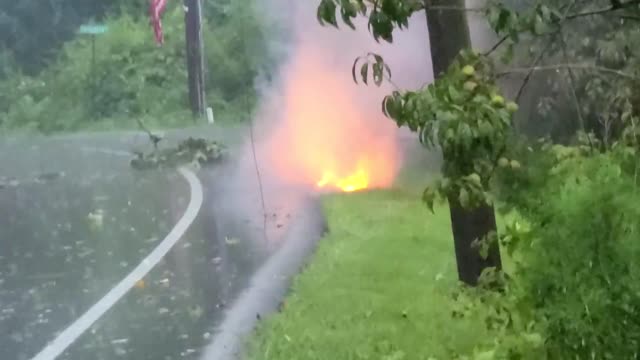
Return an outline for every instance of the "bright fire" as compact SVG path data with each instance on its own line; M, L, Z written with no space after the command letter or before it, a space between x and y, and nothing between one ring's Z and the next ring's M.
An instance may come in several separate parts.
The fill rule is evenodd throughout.
M326 63L326 54L307 48L297 51L285 75L284 100L284 117L272 139L273 160L277 173L286 180L311 185L319 188L349 192L378 187L387 187L393 182L397 169L396 128L392 121L384 118L380 111L380 98L371 96L372 87L358 87L353 83L348 68L339 67Z
M353 174L349 176L342 178L336 176L333 172L329 171L325 172L320 180L315 184L319 187L322 188L326 186L334 186L340 189L345 192L351 192L360 190L368 188L369 183L368 176L366 170L360 169Z

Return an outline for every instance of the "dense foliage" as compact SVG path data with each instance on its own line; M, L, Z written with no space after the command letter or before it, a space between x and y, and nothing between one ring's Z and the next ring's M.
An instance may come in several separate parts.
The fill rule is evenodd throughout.
M130 9L110 13L105 20L110 29L106 34L97 36L95 43L96 55L94 64L92 39L80 34L64 44L51 64L35 75L28 75L15 66L0 83L0 126L7 128L26 128L46 132L84 128L110 129L137 126L133 118L143 118L148 125L162 124L166 126L190 124L191 120L188 108L184 37L184 19L181 4L171 3L162 19L167 42L160 48L154 42L145 7L134 12ZM265 39L265 23L254 14L252 0L207 5L208 18L203 27L205 55L208 66L206 75L207 101L215 110L216 120L237 121L246 117L256 98L253 83L255 77L272 65Z
M614 151L605 153L594 152L587 146L563 146L542 142L531 148L522 150L529 155L519 157L525 166L520 173L501 176L501 197L507 205L515 205L518 220L507 226L501 239L501 246L508 251L512 264L504 274L487 272L484 283L492 288L500 286L501 292L488 291L484 288L472 290L463 288L457 297L461 315L484 314L487 327L499 335L487 340L484 347L478 348L477 358L496 359L636 359L637 346L640 341L640 325L636 321L640 300L635 268L640 255L637 243L638 230L638 186L636 173L639 165L633 148L619 144Z
M503 157L508 139L512 117L519 107L514 103L505 101L493 80L494 76L491 62L486 59L471 52L462 52L458 61L454 62L442 78L418 92L395 92L384 100L383 109L386 115L394 119L399 126L406 126L419 133L421 142L431 148L440 147L446 160L443 169L443 180L438 182L434 188L427 188L423 196L431 208L436 192L446 199L455 197L463 207L475 207L487 201L488 197L486 193L490 179L496 168L502 164L517 171L519 164L515 161L509 161Z
M617 359L634 358L640 343L640 324L636 321L640 308L638 273L635 269L640 253L638 243L638 202L637 189L632 178L623 175L621 167L608 155L598 155L591 158L568 160L557 173L546 194L547 204L530 216L533 237L521 254L527 259L521 269L524 290L544 327L547 338L547 353L554 359L581 358Z

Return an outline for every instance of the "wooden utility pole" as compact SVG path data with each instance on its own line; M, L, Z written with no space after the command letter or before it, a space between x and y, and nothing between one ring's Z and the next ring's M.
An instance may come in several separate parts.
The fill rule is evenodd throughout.
M185 31L189 95L190 104L192 112L195 117L200 117L204 116L206 106L205 101L205 80L202 30L201 26L202 22L202 9L200 0L184 0L185 14Z
M501 268L501 259L498 245L494 243L489 250L489 256L484 260L480 255L479 250L473 247L472 243L477 239L482 239L497 228L494 209L490 204L471 209L466 209L462 207L455 195L448 198L459 279L467 284L476 285L483 269L490 267ZM434 77L438 77L444 73L462 49L471 48L471 43L467 18L465 11L453 10L442 10L447 7L461 9L465 7L465 0L424 0L426 10Z

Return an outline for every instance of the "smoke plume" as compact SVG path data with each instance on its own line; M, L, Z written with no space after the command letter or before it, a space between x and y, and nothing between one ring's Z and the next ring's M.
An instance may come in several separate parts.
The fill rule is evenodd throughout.
M407 31L395 30L393 43L377 43L368 31L365 17L355 20L356 31L339 22L340 28L320 25L315 17L319 0L266 0L260 2L258 11L279 27L286 36L274 36L269 45L273 51L280 54L281 62L270 77L271 81L255 81L262 98L254 117L254 143L264 177L283 183L317 187L323 185L330 189L354 190L365 188L390 186L403 160L403 154L398 145L399 135L407 130L398 128L392 120L385 117L380 110L383 97L395 89L417 89L433 80L426 17L422 11L411 17ZM382 55L392 71L392 84L385 81L381 87L354 83L351 70L355 59L370 52ZM472 39L476 46L485 48L490 41L479 17L470 18ZM252 150L247 145L245 160L253 157ZM480 1L470 1L469 7L479 6Z

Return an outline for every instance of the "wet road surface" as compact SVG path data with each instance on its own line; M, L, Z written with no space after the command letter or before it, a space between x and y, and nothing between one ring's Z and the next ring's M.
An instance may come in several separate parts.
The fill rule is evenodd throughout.
M148 254L180 218L189 200L188 184L174 171L135 172L128 168L128 158L82 150L91 147L127 151L133 146L144 146L144 139L130 137L95 137L84 142L81 137L63 140L5 141L0 147L0 188L0 360L28 360L107 292ZM268 215L265 220L260 206L262 198L254 181L234 181L229 175L233 168L216 167L202 170L199 175L205 189L205 199L200 213L185 235L154 269L58 358L72 360L101 359L198 359L202 348L209 343L225 310L247 284L253 273L280 247L282 236L305 195L301 190L284 187L265 189Z

